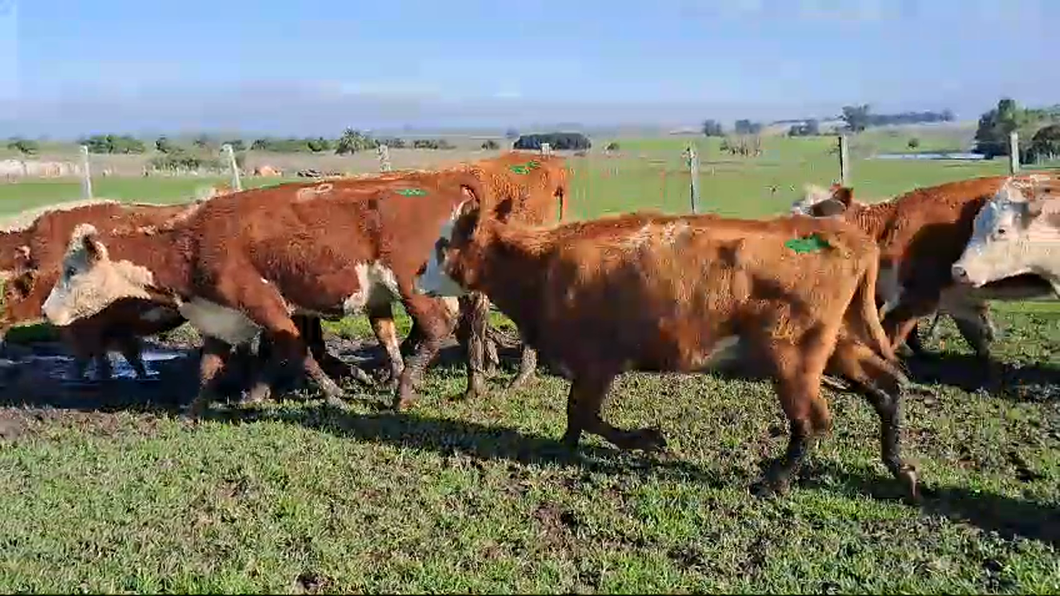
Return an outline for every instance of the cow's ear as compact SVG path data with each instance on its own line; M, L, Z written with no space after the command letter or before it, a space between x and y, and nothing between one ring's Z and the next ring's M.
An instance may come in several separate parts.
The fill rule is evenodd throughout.
M89 265L107 259L107 251L103 243L99 241L97 233L94 230L89 233L85 234L81 237L82 248L84 249Z
M831 199L836 201L843 205L845 208L850 206L853 200L853 193L852 188L840 185L833 185L833 191Z
M1045 195L1027 202L1027 206L1028 214L1033 218L1044 218L1045 221L1052 226L1060 227L1060 198Z
M830 198L816 205L813 210L814 217L828 217L843 214L846 210L848 205L834 198Z

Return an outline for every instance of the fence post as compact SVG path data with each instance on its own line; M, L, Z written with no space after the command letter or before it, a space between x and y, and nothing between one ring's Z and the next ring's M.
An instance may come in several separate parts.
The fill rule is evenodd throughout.
M542 143L541 146L541 154L545 156L547 156L551 154L551 147L549 143Z
M391 172L391 167L388 146L384 144L380 144L377 148L377 154L380 164L380 172Z
M222 152L226 155L231 172L231 184L234 191L238 192L242 191L239 169L235 159L233 147L227 143L222 146Z
M690 195L691 209L693 213L698 213L698 204L699 194L698 190L699 174L699 161L696 149L696 145L692 142L687 149L690 172Z
M840 181L843 186L849 186L850 177L849 176L849 158L848 137L844 134L840 134L838 140L840 171Z
M1009 166L1010 174L1017 174L1020 170L1020 158L1019 149L1018 132L1012 131L1009 136Z
M85 145L81 145L80 150L82 165L82 198L87 200L93 198L91 179L89 156L89 148Z

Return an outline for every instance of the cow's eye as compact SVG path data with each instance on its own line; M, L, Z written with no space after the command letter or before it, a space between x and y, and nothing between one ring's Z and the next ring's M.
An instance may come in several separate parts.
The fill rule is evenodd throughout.
M67 267L65 271L65 276L68 277L73 277L76 273L76 269L73 267Z

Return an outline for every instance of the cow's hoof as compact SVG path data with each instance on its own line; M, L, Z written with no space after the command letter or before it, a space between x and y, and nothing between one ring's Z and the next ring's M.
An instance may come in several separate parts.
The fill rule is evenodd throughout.
M513 391L518 390L526 386L533 376L532 371L527 373L520 373L510 382L506 388L507 391Z
M652 428L647 428L636 431L635 447L647 452L658 452L666 449L667 443L664 435L660 430Z
M337 409L345 409L347 404L341 397L329 395L330 396L325 396L324 403L329 407Z
M918 473L915 466L907 464L903 466L896 476L906 490L906 496L912 503L918 503L921 499L918 482Z

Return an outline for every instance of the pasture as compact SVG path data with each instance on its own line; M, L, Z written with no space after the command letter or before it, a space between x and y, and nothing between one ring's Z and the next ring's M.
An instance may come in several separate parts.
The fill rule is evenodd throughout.
M64 388L46 379L7 383L0 397L0 590L44 592L625 592L727 592L756 593L851 592L1042 593L1060 591L1060 308L1048 302L994 305L994 318L1003 332L994 354L1009 365L1004 390L981 390L982 374L948 318L928 346L936 355L911 366L913 376L931 390L904 398L903 450L919 466L925 499L918 505L907 504L878 458L878 419L865 399L824 389L836 422L833 434L818 444L788 496L761 500L748 492L763 458L781 454L788 440L783 414L768 382L720 375L627 374L616 383L604 415L617 426L660 426L670 445L664 455L621 453L590 437L575 457L556 444L565 424L566 380L545 373L519 392L502 390L516 368L510 353L490 383L491 394L475 402L460 401L466 375L453 347L427 372L420 400L407 414L384 412L390 393L350 384L347 409L332 409L302 392L254 409L214 407L216 416L196 425L178 415L194 394L194 358L159 367L160 378L137 390L135 381L117 380L107 389ZM730 158L717 152L716 141L701 139L700 210L760 218L786 209L804 183L826 184L839 177L831 139L766 139L762 158ZM639 208L688 211L688 176L680 153L684 140L622 139L619 153L570 159L575 172L569 213L578 218ZM948 162L857 159L851 169L856 196L881 198L919 186L1006 171L1004 162ZM104 179L94 181L96 196L163 202L185 200L210 179ZM78 196L77 181L0 185L0 207L7 213ZM380 354L363 317L327 324L331 349L353 359ZM175 346L197 345L186 327L160 341ZM247 179L247 185L276 183L278 179Z

